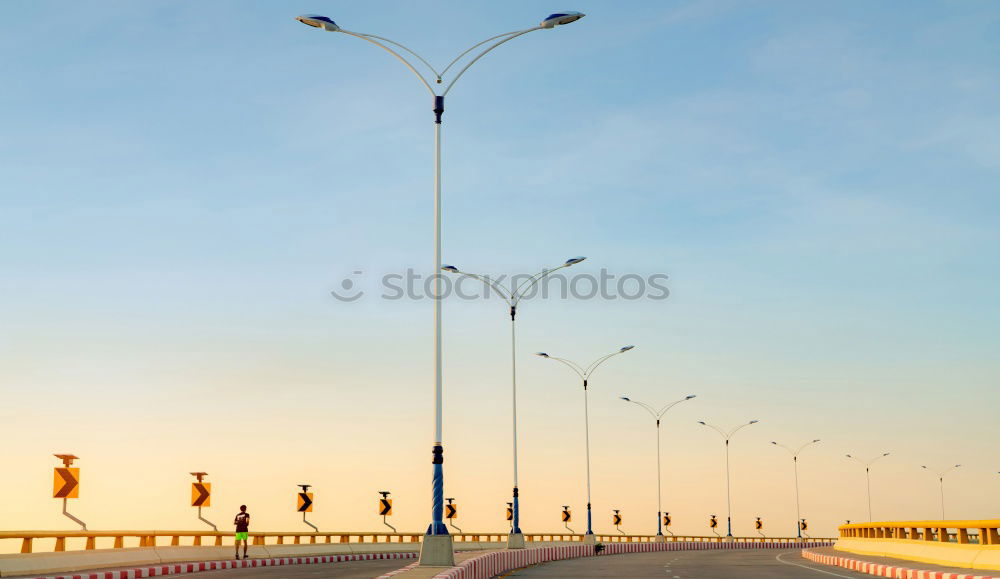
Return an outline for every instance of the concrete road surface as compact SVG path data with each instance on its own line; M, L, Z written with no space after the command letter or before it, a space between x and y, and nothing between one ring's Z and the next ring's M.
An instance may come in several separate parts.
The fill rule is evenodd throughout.
M798 550L769 550L681 551L615 555L575 559L548 563L509 573L508 577L596 578L716 579L827 578L834 577L871 579L870 575L816 564L802 558Z
M370 579L413 563L413 559L400 559L396 560L379 560L344 562L324 564L308 564L234 569L202 572L187 576L199 579L319 579L323 578L352 579Z

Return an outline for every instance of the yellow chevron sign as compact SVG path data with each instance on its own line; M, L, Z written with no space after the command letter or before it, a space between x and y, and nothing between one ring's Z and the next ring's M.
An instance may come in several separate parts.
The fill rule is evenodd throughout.
M664 513L663 516L663 524L666 528L670 526L672 522L672 518L670 517L669 513Z
M755 522L755 526L756 530L761 530L763 526L763 523L760 517L757 517Z
M712 515L709 523L710 527L714 529L718 526L718 522L716 516Z
M196 507L209 507L211 503L211 483L205 482L192 482L191 506Z
M622 523L622 518L620 514L616 513L614 514L613 515L613 523L616 527Z
M562 511L562 522L571 522L572 518L570 509L567 508Z
M508 521L512 521L513 519L513 511L512 507L507 507L506 510L506 520Z
M392 499L386 498L379 499L378 514L382 516L392 516Z
M445 517L448 519L453 519L457 518L457 503L450 503L445 506Z
M313 512L313 493L303 492L297 493L297 512Z
M79 498L79 483L80 477L79 473L80 469L71 467L59 467L54 469L54 475L53 498Z

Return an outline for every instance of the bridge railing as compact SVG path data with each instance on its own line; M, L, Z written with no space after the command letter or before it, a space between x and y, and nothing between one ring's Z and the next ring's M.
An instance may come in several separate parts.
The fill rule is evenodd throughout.
M166 546L222 546L225 538L230 538L225 544L233 544L232 533L209 531L143 531L130 530L126 531L0 531L0 540L20 540L20 553L77 550L82 542L82 550L111 549ZM404 543L420 544L424 533L345 532L250 532L249 536L251 545L366 544ZM455 543L483 542L502 543L507 541L508 533L470 533L453 533ZM528 542L584 542L584 535L561 533L531 533L523 535ZM595 536L597 541L606 543L633 542L641 543L662 540L656 535L638 535L603 534ZM734 541L745 543L797 543L798 539L791 537L736 537ZM661 539L670 542L723 542L725 538L717 536L681 536L667 535Z
M1000 545L1000 520L975 520L971 521L912 521L861 523L848 524L838 527L840 538L873 540L887 539L947 543L993 545Z

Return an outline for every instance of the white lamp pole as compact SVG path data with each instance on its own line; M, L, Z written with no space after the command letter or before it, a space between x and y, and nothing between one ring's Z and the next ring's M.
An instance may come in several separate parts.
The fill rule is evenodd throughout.
M727 538L732 538L731 519L730 467L729 454L730 439L740 430L748 426L758 423L760 420L752 420L749 422L738 426L727 432L715 426L702 421L698 421L699 424L711 428L720 434L723 438L725 442L726 470L727 506Z
M614 356L628 351L634 348L634 345L627 345L616 351L599 358L584 368L574 362L564 359L555 357L541 351L535 354L540 357L557 361L565 365L571 369L582 379L585 405L585 434L587 489L587 537L593 537L591 499L591 485L589 439L589 412L588 389L588 379L600 364Z
M516 340L515 323L518 304L531 289L540 281L551 273L584 261L586 257L575 257L566 260L563 264L552 269L546 269L530 277L515 287L505 288L494 280L485 275L465 272L452 265L442 265L442 270L476 279L482 282L501 296L509 307L509 311L511 323L511 355L513 450L513 501L512 505L513 516L510 536L508 542L508 548L524 548L524 539L520 527L519 504L518 465L516 356Z
M693 399L697 395L688 395L685 398L669 403L658 410L647 404L640 401L634 400L626 396L620 396L622 400L635 404L645 409L654 418L656 427L657 495L657 535L663 537L662 526L662 497L661 472L660 429L661 419L665 413L678 404Z
M866 478L867 499L868 505L869 522L872 522L871 491L870 493L870 468L873 463L889 455L891 453L887 452L870 460L866 461L847 453L846 457L854 460L865 466Z
M411 71L430 93L433 99L435 146L434 173L434 251L435 257L434 304L435 430L434 428L432 495L432 519L422 545L420 563L424 565L451 566L454 562L453 550L446 526L443 521L444 502L443 463L442 378L442 364L441 273L441 118L444 111L444 98L462 75L475 63L489 52L508 41L533 31L553 28L579 20L585 14L568 11L553 14L544 19L538 26L494 36L476 44L464 51L439 72L425 59L404 45L384 37L345 30L328 17L317 15L305 15L295 18L301 22L312 27L333 32L339 32L364 40L389 52ZM467 57L466 63L438 94L427 79L403 53L416 60L416 66L423 65L432 73L436 84L442 84L443 78L451 68ZM440 536L447 544L434 540ZM438 546L427 548L432 543Z
M945 520L945 509L944 492L943 481L944 475L952 470L961 466L960 464L956 464L942 471L935 471L922 464L922 468L938 475L940 488L941 512L941 520Z
M807 447L813 444L820 442L820 439L816 439L803 444L795 450L790 447L780 443L773 441L771 443L788 451L791 455L793 459L796 503L796 523L798 538L802 539L802 531L800 522L801 518L800 507L799 482L797 471L797 459L799 454Z

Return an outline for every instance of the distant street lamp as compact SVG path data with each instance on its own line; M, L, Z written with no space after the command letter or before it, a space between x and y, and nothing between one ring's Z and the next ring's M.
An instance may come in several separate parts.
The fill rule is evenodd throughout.
M794 471L796 506L796 525L799 539L802 539L802 530L799 522L801 517L800 508L799 482L797 470L797 459L802 450L811 445L820 442L819 438L803 444L794 450L790 447L772 440L772 444L785 449L790 453L793 459Z
M870 468L873 463L889 455L891 453L887 452L868 461L863 460L848 453L846 457L854 460L865 466L867 495L868 505L869 522L872 522L871 494L870 485Z
M727 538L732 538L731 519L731 498L729 448L730 439L740 430L748 426L758 423L760 420L752 420L747 423L738 426L727 432L715 426L702 421L698 421L699 424L709 427L719 433L723 438L725 442L726 470L727 506Z
M508 542L508 548L525 548L524 539L520 526L519 507L517 432L517 398L515 321L518 304L531 289L535 287L537 283L550 274L561 269L566 268L584 261L586 257L574 257L566 260L563 264L552 269L546 269L530 277L515 287L507 289L487 276L461 271L456 266L448 265L442 266L442 270L452 273L458 274L477 279L495 291L501 296L509 307L509 311L511 323L511 360L513 435L513 512L512 527Z
M935 471L922 464L922 468L938 475L940 488L941 512L941 520L945 520L945 508L943 480L945 474L946 474L952 470L961 466L960 464L956 464L942 471Z
M590 458L589 443L589 413L588 390L588 380L597 367L610 358L633 349L635 345L627 345L612 353L602 356L585 368L572 361L552 356L544 352L537 352L536 356L557 361L565 365L575 372L582 379L585 405L585 430L586 452L587 496L587 536L592 538L594 534L592 527L591 490Z
M443 520L444 508L443 457L442 327L441 306L441 222L442 214L441 191L441 124L445 96L468 69L485 55L506 42L533 31L553 28L574 22L585 15L579 12L565 11L549 15L537 26L494 36L476 44L461 53L439 72L425 59L404 45L386 38L370 34L353 32L343 29L329 17L312 14L295 17L302 23L318 29L346 34L366 41L383 49L395 57L415 75L432 96L435 134L434 181L434 252L435 256L434 303L435 430L432 451L433 476L432 481L432 519L421 547L420 565L441 566L452 566L454 562L453 544ZM408 58L395 49L405 53L429 69L436 84L442 84L444 75L470 53L478 50L438 94L427 79Z
M656 449L657 477L657 536L663 537L662 526L662 502L661 479L660 424L664 414L679 403L693 399L697 395L688 395L685 398L669 403L658 410L647 404L630 398L626 396L620 396L622 400L635 404L645 409L655 419L656 431Z

